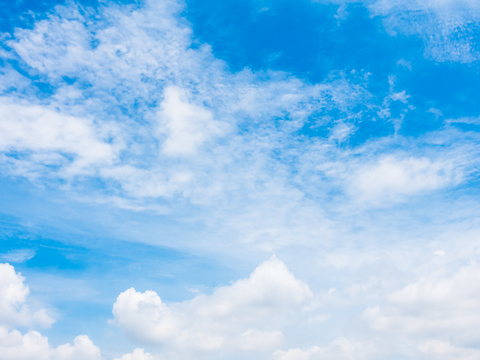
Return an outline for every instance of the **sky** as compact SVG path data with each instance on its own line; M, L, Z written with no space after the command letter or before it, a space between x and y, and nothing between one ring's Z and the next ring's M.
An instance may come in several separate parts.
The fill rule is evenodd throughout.
M480 359L480 174L480 27L480 3L476 0L19 0L0 2L0 360L409 360L471 360Z

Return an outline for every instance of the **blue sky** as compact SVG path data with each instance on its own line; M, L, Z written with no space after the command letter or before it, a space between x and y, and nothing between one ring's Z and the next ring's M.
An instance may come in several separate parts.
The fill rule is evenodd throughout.
M473 0L280 0L41 1L1 2L0 110L0 360L84 360L267 359L275 360L382 359L479 359L480 277L478 163L480 144L479 4Z

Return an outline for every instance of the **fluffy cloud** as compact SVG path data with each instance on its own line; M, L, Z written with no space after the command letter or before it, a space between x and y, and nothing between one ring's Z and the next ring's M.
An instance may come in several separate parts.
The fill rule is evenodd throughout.
M450 342L446 341L432 340L423 343L418 346L419 351L430 359L447 360L474 360L480 357L480 349L465 348L461 348L453 346Z
M35 359L42 360L46 360L51 358L51 350L46 337L42 337L40 333L33 331L23 335L19 331L15 330L9 332L6 328L0 327L0 359L5 360L31 360Z
M149 353L144 351L144 349L136 348L132 353L123 355L121 358L117 358L113 360L156 360L161 358L156 357Z
M380 307L371 307L365 310L363 317L374 330L384 333L394 333L399 338L421 340L425 341L417 347L421 352L432 354L439 357L468 358L479 351L472 349L466 349L467 345L479 341L477 327L480 320L480 304L478 300L480 293L480 267L474 263L459 269L451 275L446 275L444 271L426 275L421 279L394 292L387 296L387 305Z
M85 119L65 115L43 106L30 104L10 98L1 98L0 103L0 151L6 154L3 158L4 162L15 165L16 172L22 175L31 175L30 172L44 170L41 166L49 166L64 167L65 177L81 174L91 173L92 167L101 165L106 166L112 163L117 153L116 149L104 139L109 135L107 131ZM13 153L17 156L8 156Z
M85 335L79 335L74 340L73 345L67 344L59 346L53 350L52 355L52 360L94 360L101 360L102 358L100 353L100 349L94 345L90 339Z
M73 344L66 344L54 348L49 344L48 339L36 331L31 331L23 335L19 330L8 330L14 326L26 326L31 327L35 325L46 326L52 325L54 320L47 315L44 308L32 314L25 302L30 289L24 283L25 278L20 273L16 273L14 267L8 264L0 264L0 360L102 360L100 351L87 336L82 335L75 338Z
M276 351L273 355L274 360L343 360L370 359L372 354L374 353L374 349L372 345L359 342L352 342L345 338L338 338L327 346L323 347L316 346L306 349L293 348L287 351Z
M62 345L52 349L48 342L48 338L35 331L31 331L23 335L17 330L10 331L0 326L0 359L3 360L102 360L99 348L95 346L87 336L82 335L75 338L73 345L69 344Z
M297 279L288 270L284 263L273 256L271 259L258 266L248 279L240 280L229 286L217 287L211 295L200 295L191 300L166 306L155 292L149 291L142 293L136 291L132 288L120 294L113 307L114 323L123 329L128 336L140 342L162 344L168 348L179 351L212 351L222 349L235 349L264 351L274 349L283 342L282 332L275 328L283 325L289 314L297 312L304 302L313 296L308 286Z
M54 323L54 319L48 316L44 308L32 313L29 307L26 303L29 292L29 288L24 283L25 278L15 272L14 267L8 264L0 264L0 325L9 327L18 326L28 326L39 325L45 327L49 327Z

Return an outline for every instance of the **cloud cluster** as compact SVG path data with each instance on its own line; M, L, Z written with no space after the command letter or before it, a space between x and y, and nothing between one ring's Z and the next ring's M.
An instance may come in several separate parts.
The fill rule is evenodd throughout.
M479 291L478 286L479 269L475 262L451 272L455 267L440 266L427 273L418 280L385 296L386 304L380 307L369 307L356 315L357 321L353 333L356 339L341 337L324 346L316 345L305 348L292 348L283 350L282 326L293 324L288 321L288 313L298 312L312 307L312 295L307 285L295 279L280 260L273 258L258 267L248 279L240 280L230 285L216 288L211 295L201 295L185 302L166 305L154 291L142 293L130 289L119 295L113 309L114 321L129 337L141 343L162 345L164 357L169 359L200 358L236 353L241 358L242 353L253 358L265 351L270 352L273 360L288 360L379 359L401 354L407 358L456 359L460 360L475 359L480 350L470 345L478 341L477 325L480 308L478 304ZM137 348L132 354L125 355L124 359L157 359L151 354ZM338 293L336 301L341 303L344 299ZM351 296L362 296L358 292ZM376 291L370 287L368 291Z
M155 356L147 352L143 349L138 348L133 351L134 352L127 354L125 354L120 358L113 359L116 360L159 360L162 358L159 356Z
M478 338L476 326L480 320L480 305L478 301L480 294L480 267L474 263L470 265L462 267L452 274L428 274L419 280L396 291L387 296L387 302L385 306L368 308L363 315L373 329L385 332L397 332L403 334L414 334L418 337L426 337L430 336L446 341L450 339L458 343L466 344Z
M246 188L258 178L269 181L273 174L289 173L295 157L304 164L313 153L317 161L336 161L337 156L347 163L350 156L335 145L346 141L355 132L354 119L369 113L387 114L390 101L400 100L407 105L408 95L401 91L387 93L380 103L376 103L368 89L368 74L334 74L321 84L311 85L282 73L253 73L247 69L235 74L231 73L223 62L214 58L208 45L193 49L191 30L178 15L182 5L174 1L148 2L141 8L111 5L100 7L98 14L78 6L59 7L48 19L37 22L33 29L17 29L7 45L15 51L10 56L21 62L30 77L38 76L51 87L51 94L41 95L30 78L26 77L16 86L4 90L0 109L5 115L1 124L4 135L0 142L4 165L13 173L62 177L72 183L81 176L95 176L125 197L167 197L180 194L197 202L212 201L212 195L225 196L242 186L246 192L256 189ZM319 138L310 140L301 152L291 150L298 138L296 134L306 125L313 127L332 126L331 135L326 142ZM7 68L5 76L21 76L11 68ZM340 117L332 121L329 111L340 111ZM309 124L318 114L325 114L313 124Z
M3 161L9 165L13 173L29 177L42 166L60 169L61 176L67 178L80 175L92 175L91 170L95 166L111 164L118 155L118 150L104 139L110 135L108 130L94 124L89 120L62 114L47 107L33 104L16 99L4 97L0 101L0 150L3 154ZM7 154L16 154L13 158Z
M400 135L403 117L411 111L411 96L390 81L390 90L372 95L369 72L334 72L319 84L310 84L282 72L229 71L227 64L215 58L209 45L193 43L192 29L181 15L182 2L149 0L141 6L104 4L96 10L73 4L60 7L29 29L18 29L4 42L5 50L0 53L6 64L0 73L0 166L3 174L24 176L44 184L57 179L81 195L101 193L125 207L142 209L158 200L167 212L191 215L209 225L209 244L229 242L229 253L254 247L266 251L301 249L309 253L304 263L338 270L329 282L339 274L347 278L344 290L324 290L338 297L338 308L354 300L360 302L347 315L361 323L361 333L354 340L341 337L331 342L316 338L302 348L288 342L286 329L311 300L323 302L276 257L260 265L249 277L184 302L166 304L155 291L139 292L132 288L120 294L113 307L114 323L136 343L165 351L160 356L138 348L120 360L142 360L218 356L270 356L277 360L371 359L384 353L400 353L413 358L475 359L479 350L470 347L479 339L474 327L480 320L478 305L480 273L476 264L415 279L412 273L426 250L402 231L413 226L417 212L388 212L389 219L381 227L382 215L375 212L378 206L390 206L462 184L478 167L478 139L447 126L412 139ZM365 1L372 14L382 16L388 32L423 36L427 56L437 61L471 62L478 58L469 35L469 24L479 18L476 1ZM53 321L43 310L33 311L27 306L28 287L10 265L0 265L0 359L84 360L101 358L100 350L83 334L71 344L54 347L35 330L23 334L14 327L49 326ZM370 138L358 144L348 142L369 118L388 129L388 135ZM371 239L394 240L407 244L395 255ZM441 233L448 220L437 225L420 224L422 234L432 229ZM375 274L367 283L356 279L366 267ZM390 279L386 298L381 291L383 276ZM363 331L375 334L375 341L362 341ZM12 259L26 259L31 253L12 253ZM400 285L399 273L409 278L410 285ZM203 246L207 240L199 239L195 243L177 246ZM392 346L389 335L402 341ZM328 316L316 316L318 325ZM342 246L353 248L349 255ZM347 272L360 269L358 275Z
M350 163L354 155L340 146L355 132L353 122L364 112L375 114L389 107L382 101L376 104L368 88L368 74L334 73L321 84L311 85L282 72L254 73L248 69L232 74L224 62L214 58L209 45L193 46L191 29L179 15L183 5L174 1L148 1L141 7L107 4L96 11L76 5L60 6L46 19L36 22L32 29L18 29L6 43L11 49L3 77L10 85L1 92L0 111L4 115L0 124L0 165L4 173L27 177L44 184L57 179L80 198L92 192L119 206L141 210L162 198L162 211L183 214L186 206L220 232L235 233L239 242L271 250L300 241L311 243L332 233L332 224L319 204L308 200L313 196L321 198L335 192L347 198L358 195L349 191L354 171ZM332 126L330 137L306 139L298 132L323 126ZM24 70L20 75L12 63L19 62ZM340 113L338 120L329 115L331 111ZM387 186L394 194L397 190L394 183ZM39 82L50 90L43 93Z
M74 339L73 345L69 344L62 345L54 348L48 343L48 338L35 331L29 332L23 335L17 330L10 331L0 326L0 359L3 360L102 360L100 349L94 345L88 337L84 335L79 336Z
M476 167L475 145L453 148L462 135L444 140L442 149L429 153L432 142L425 138L409 139L388 135L354 147L346 146L366 117L382 123L395 134L401 126L401 117L410 111L408 94L391 81L388 92L373 95L370 90L370 74L363 72L333 72L321 84L310 84L282 72L253 72L247 69L232 74L225 63L215 58L208 44L194 44L192 30L181 14L184 3L169 1L146 1L142 6L105 4L95 10L77 5L59 6L46 19L37 21L31 29L19 29L4 43L11 51L2 53L5 59L0 97L0 164L3 173L24 176L44 184L58 179L80 199L93 192L105 202L132 209L157 209L155 202L162 202L161 211L179 215L193 212L219 234L234 233L237 242L270 251L296 243L313 244L324 243L336 235L350 204L366 208L404 201L412 197L461 184ZM335 203L342 216L326 215L325 207ZM323 128L329 129L326 136L304 136ZM436 135L436 145L449 136L444 130ZM20 63L22 73L15 70L14 63Z
M46 310L42 309L32 312L26 302L29 294L29 288L24 283L25 278L15 271L14 267L8 264L0 264L0 325L11 328L15 326L22 326L31 327L37 325L44 327L49 327L56 321L48 316Z
M480 349L455 347L448 341L430 340L419 345L418 348L421 354L430 359L447 360L447 359L458 360L472 360L477 359L480 355Z
M283 341L282 327L290 315L297 313L305 302L313 296L308 286L297 279L288 270L284 263L273 256L271 259L258 266L248 279L239 280L232 285L217 287L211 295L200 295L191 300L170 305L164 304L159 296L154 291L138 292L132 288L120 294L113 307L114 323L121 328L131 338L144 343L160 344L170 351L182 353L197 352L207 352L236 349L246 351L268 351L279 347Z
M0 360L102 360L99 348L95 346L87 336L83 335L79 336L74 339L73 345L69 344L62 345L55 348L50 345L47 338L36 331L30 331L24 334L13 328L19 326L32 328L37 325L44 327L51 326L55 321L49 317L43 308L32 314L25 302L30 290L24 283L25 278L15 271L14 267L7 263L0 265Z
M165 360L210 358L214 357L261 358L268 356L276 360L381 359L396 354L402 354L407 358L419 358L468 360L477 358L480 350L471 345L478 341L477 325L480 320L480 307L478 303L480 270L476 262L459 267L440 261L436 266L431 262L419 279L386 295L383 306L371 306L353 316L357 319L349 338L340 337L330 343L302 348L285 348L285 331L301 318L301 314L310 312L326 299L321 293L314 296L307 284L297 279L279 259L274 256L257 267L249 277L214 289L210 295L201 294L190 300L166 305L155 291L139 292L132 288L120 294L113 305L113 322L134 342L157 349L159 345L163 352L157 354L139 348L114 360ZM103 360L101 352L86 335L77 336L72 343L53 347L46 337L34 330L23 334L17 330L9 330L12 320L2 317L0 324L0 359L39 360ZM20 275L8 264L2 264L2 301L10 305L24 302L28 292ZM346 288L335 295L337 304L347 301L344 296L363 296L359 291L352 293ZM446 256L444 252L437 251L435 256L441 259ZM376 291L374 283L368 287L368 291ZM370 304L375 298L364 297Z
M339 360L370 359L375 352L374 347L370 344L359 342L352 342L345 338L338 338L327 346L323 347L316 346L306 349L293 348L286 351L276 351L273 355L273 359L278 360Z

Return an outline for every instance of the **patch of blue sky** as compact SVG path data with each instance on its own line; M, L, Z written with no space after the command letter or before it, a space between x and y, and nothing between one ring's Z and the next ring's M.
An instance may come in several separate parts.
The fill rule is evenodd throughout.
M436 108L440 110L444 116L453 118L477 114L480 106L475 100L475 95L479 89L479 81L480 72L477 64L465 65L454 63L436 63L424 60L412 64L413 67L411 72L405 73L398 77L398 86L406 90L412 97L413 104L423 110L428 110L431 108Z
M241 1L210 2L188 1L187 19L192 22L195 36L202 42L211 43L214 54L225 61L234 72L246 67L257 70L275 69L288 72L313 83L322 82L332 71L341 70L370 71L369 88L374 97L387 96L389 76L395 76L397 89L406 91L415 110L409 112L402 121L400 133L409 136L417 136L428 131L437 130L443 126L441 121L426 112L432 108L437 108L447 117L467 116L477 113L480 105L474 98L479 89L478 66L474 64L467 66L453 62L438 63L424 57L424 44L419 36L398 34L394 37L386 33L380 16L372 16L362 4L349 4L339 18L338 13L339 5L321 4L308 1L283 1L277 2ZM349 144L360 144L372 137L382 137L394 133L392 124L373 115L363 116L361 122L356 124L357 130ZM315 136L328 133L323 129L332 125L316 126L314 117L305 126L303 133ZM338 120L342 117L331 113L332 120Z
M261 9L259 1L241 1L209 2L192 0L188 2L187 19L192 22L195 36L202 42L210 43L216 57L224 59L234 72L246 67L257 70L271 69L285 71L313 83L321 82L333 71L343 70L370 71L374 77L385 81L384 75L394 71L400 57L412 57L421 51L421 41L412 37L398 36L393 38L384 31L380 18L376 17L372 18L365 7L360 4L350 4L341 18L337 16L338 5L316 3L309 1L281 1L269 3L267 7Z
M226 283L241 276L235 268L209 257L175 249L175 238L185 238L185 231L178 232L179 225L173 225L173 220L165 220L173 229L167 230L159 224L160 218L153 215L149 221L147 215L124 210L124 220L114 208L105 215L105 208L101 209L76 203L65 204L65 199L55 199L52 191L45 197L43 192L25 183L3 179L1 184L2 188L0 218L0 261L10 263L28 279L27 284L30 288L33 300L54 309L57 321L52 329L45 329L41 332L48 336L52 344L59 345L69 341L81 332L88 332L91 339L98 343L105 343L105 352L129 351L133 344L126 339L120 342L121 334L113 328L105 333L111 314L112 305L119 293L132 286L142 291L149 290L157 291L165 301L179 301L193 297L196 292L207 292L220 283ZM114 235L111 227L122 227L122 223L128 227L137 226L140 230L135 234L121 234L122 229ZM140 236L153 236L148 245L137 241ZM160 239L163 232L167 233L168 239ZM150 221L155 222L157 230L151 231L153 225ZM161 242L172 246L160 246Z

